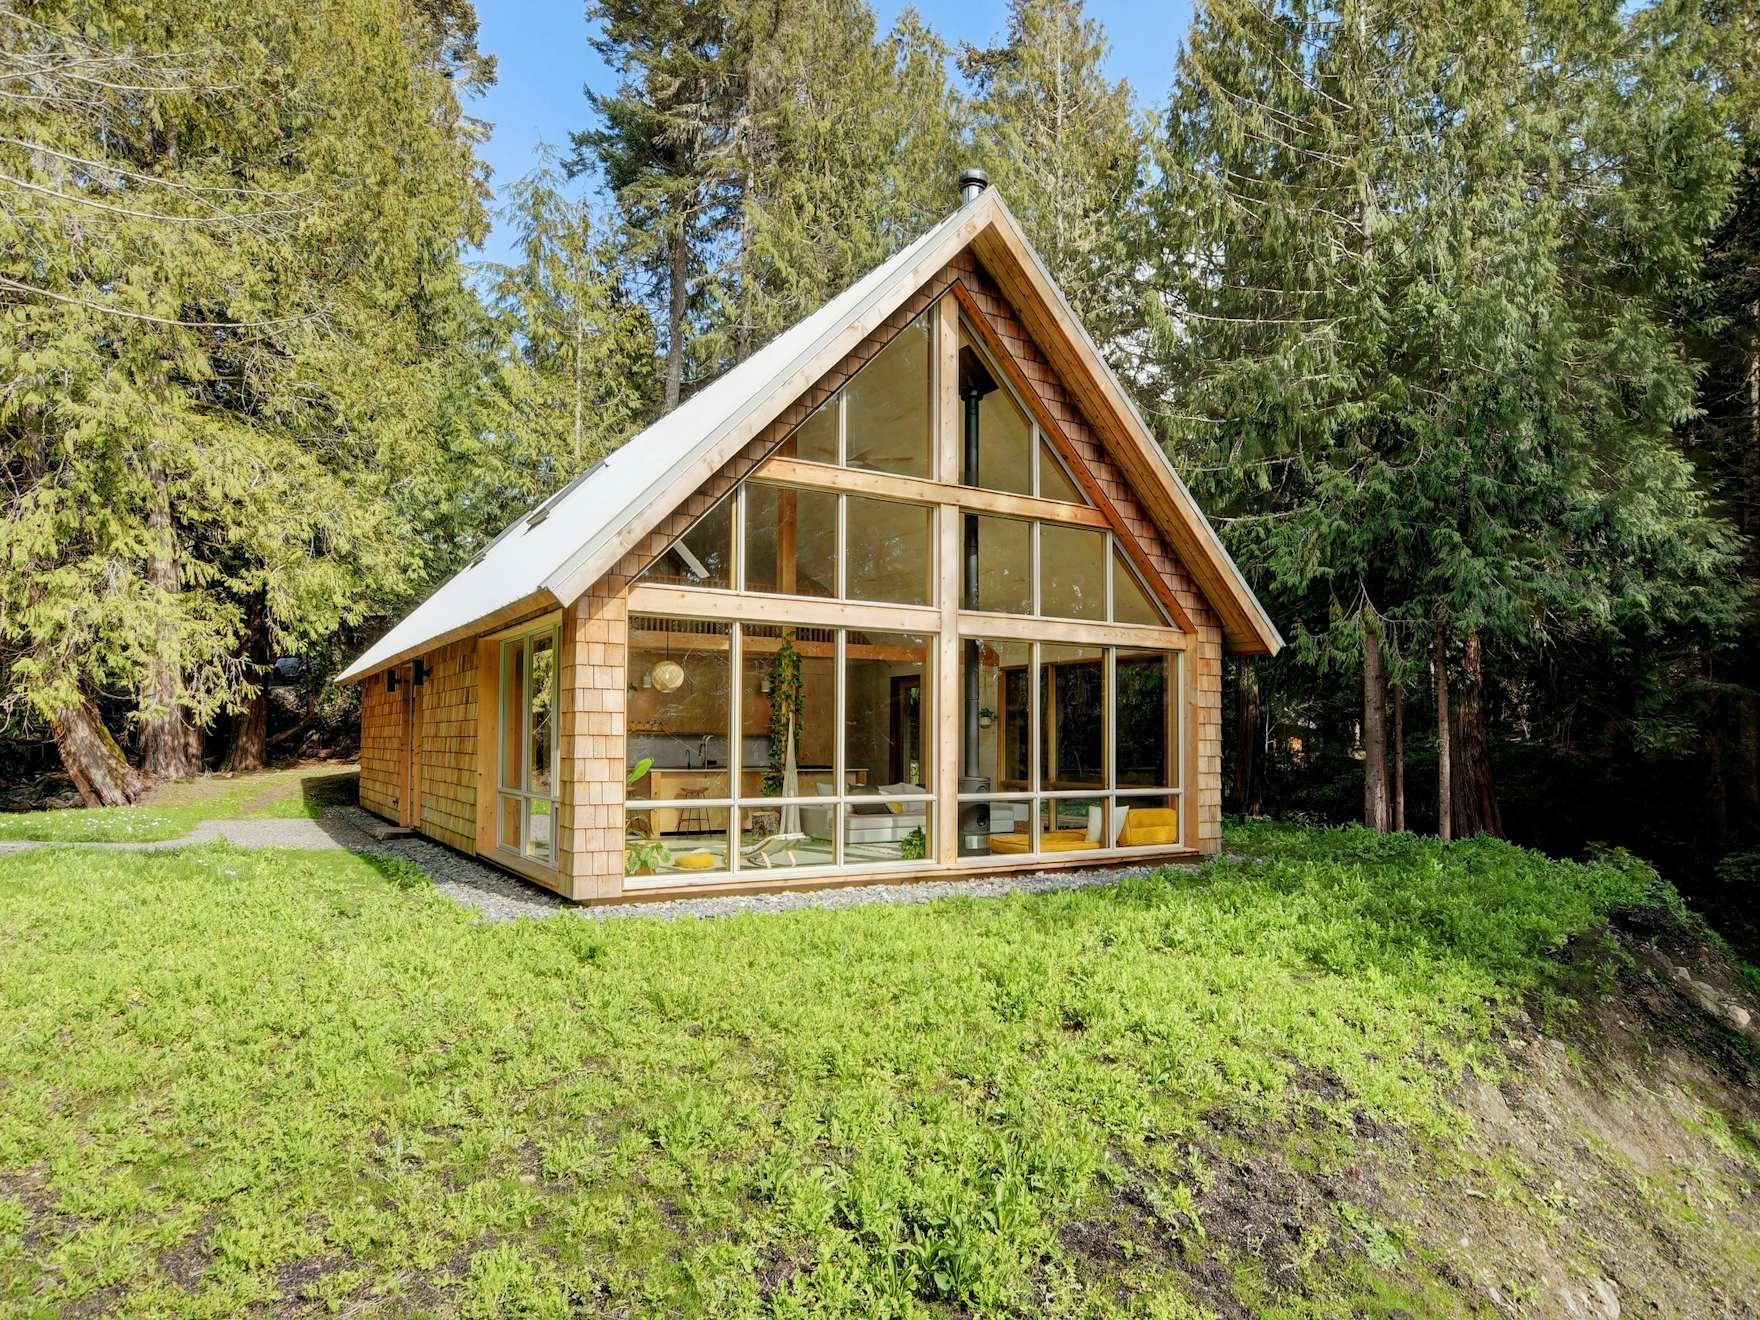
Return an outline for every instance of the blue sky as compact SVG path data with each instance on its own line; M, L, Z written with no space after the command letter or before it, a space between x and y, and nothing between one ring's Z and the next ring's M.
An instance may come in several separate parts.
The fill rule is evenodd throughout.
M540 142L565 148L570 131L584 126L587 116L583 85L608 90L613 78L586 42L585 0L481 0L479 46L499 59L498 84L467 109L493 126L492 136L479 152L493 169L492 182L498 189L532 168ZM1190 0L1088 0L1088 12L1105 26L1110 42L1109 73L1130 80L1140 100L1151 105L1164 99L1176 48L1189 20ZM1006 26L1007 0L919 0L918 9L952 46L964 41L983 45L1001 36ZM882 30L889 27L903 6L902 0L872 0ZM492 233L481 255L486 260L502 260L508 255L500 233Z

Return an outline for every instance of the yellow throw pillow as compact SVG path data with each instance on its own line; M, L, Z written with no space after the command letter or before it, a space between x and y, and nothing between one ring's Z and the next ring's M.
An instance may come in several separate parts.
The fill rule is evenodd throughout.
M699 870L713 869L716 864L716 859L713 854L699 851L681 854L674 858L674 865L680 869Z

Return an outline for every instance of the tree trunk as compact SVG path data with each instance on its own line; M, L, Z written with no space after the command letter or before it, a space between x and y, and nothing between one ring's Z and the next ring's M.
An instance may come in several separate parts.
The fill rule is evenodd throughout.
M180 702L180 661L171 628L162 615L145 680L142 705L148 712L141 725L142 768L151 779L187 779L200 770L199 743L192 759L189 721ZM150 543L145 566L146 581L157 593L174 598L180 587L166 477L156 469L148 475L154 491L148 521Z
M1256 767L1260 698L1256 672L1250 659L1242 658L1237 665L1238 682L1237 686L1234 773L1230 788L1230 809L1240 815L1256 815L1253 789Z
M584 358L585 318L577 311L574 319L572 444L573 472L578 475L582 456L584 428Z
M271 658L266 608L262 593L258 592L251 598L247 618L247 658L257 684L241 712L234 716L232 741L221 768L229 773L265 770L268 765L268 710L267 683Z
M90 700L83 699L66 709L51 723L52 734L62 762L87 805L92 807L128 805L138 799L148 786L145 777L129 765Z
M669 413L681 400L685 331L688 308L688 268L689 250L686 215L680 214L676 219L676 227L669 242L668 275L667 353L664 392L664 408Z
M1456 830L1463 838L1481 834L1505 837L1492 776L1483 705L1482 647L1477 630L1469 631L1465 643L1458 695L1455 705L1453 734L1459 772L1453 779L1453 802Z
M1395 832L1404 832L1406 828L1405 815L1404 733L1403 724L1403 686L1395 685L1392 691L1392 827Z
M1368 828L1385 833L1389 827L1385 664L1379 632L1379 622L1371 607L1365 607L1363 634L1363 664L1364 710L1362 737L1364 752L1364 823Z
M1453 837L1452 788L1451 703L1449 691L1445 631L1438 622L1434 639L1434 661L1438 739L1438 836L1447 841Z

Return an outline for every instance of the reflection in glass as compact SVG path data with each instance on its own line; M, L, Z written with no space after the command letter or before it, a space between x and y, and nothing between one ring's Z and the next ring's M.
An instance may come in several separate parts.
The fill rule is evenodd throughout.
M503 643L501 654L501 761L500 770L502 787L517 790L524 787L524 726L522 716L525 697L526 652L524 638ZM516 848L519 830L516 823L510 834Z
M1097 850L1109 846L1106 824L1107 800L1103 797L1059 797L1042 799L1039 811L1039 850L1044 853L1064 853Z
M958 360L958 384L961 403L961 481L968 486L1028 495L1032 493L1033 434L1031 424L1009 390L998 380L987 359L969 339L962 324Z
M1028 642L967 639L961 642L962 721L961 726L961 793L980 793L998 790L1030 789L1030 689L1027 676L1031 653Z
M1117 780L1118 786L1173 787L1177 782L1172 773L1174 665L1176 657L1171 653L1120 649L1115 661L1116 687L1115 726Z
M1105 668L1102 648L1042 645L1039 689L1042 779L1046 789L1106 787L1105 742Z
M626 858L634 864L631 874L673 884L730 869L728 838L730 811L725 807L707 807L684 802L672 808L656 808L630 813L625 824L633 846L626 846Z
M749 591L828 598L836 594L837 496L828 491L798 490L750 481L745 487L745 587Z
M634 769L642 759L651 759L652 767L628 787L630 800L731 797L728 769L730 750L730 625L720 622L632 616L629 627L627 718L627 769ZM663 832L675 828L675 816L669 815L655 827Z
M1083 504L1087 502L1048 443L1042 440L1039 449L1038 474L1039 487L1038 494L1042 498L1068 503Z
M1030 800L1009 801L990 800L960 803L959 855L963 857L996 855L1009 856L1029 854L1034 851L1033 804Z
M906 604L928 604L933 598L931 551L935 511L928 506L904 504L851 495L845 499L846 539L845 596L851 599Z
M807 461L834 465L838 463L838 422L840 403L839 397L835 396L819 408L791 434L778 451L781 455Z
M930 858L933 848L933 802L925 797L907 797L883 793L870 800L859 796L846 805L843 819L845 865L853 865L922 861Z
M548 798L529 798L527 804L525 855L533 860L550 861L552 856L552 827L554 815L552 801Z
M917 635L850 631L847 636L845 670L845 776L853 791L856 786L894 787L898 793L933 791L931 696L927 639Z
M740 795L745 797L812 796L820 783L832 784L835 749L835 631L830 629L747 624L742 629L741 717L742 721ZM787 730L792 727L794 756L792 767L787 756Z
M1136 625L1166 627L1168 622L1160 608L1151 597L1116 545L1113 552L1112 571L1113 617L1116 622Z
M550 796L552 789L552 763L556 677L556 654L554 637L546 634L530 639L529 714L530 752L527 788L532 792Z
M931 454L930 323L926 312L897 334L889 344L845 385L848 466L925 478L932 476Z
M1117 847L1164 847L1180 844L1180 824L1177 797L1168 795L1129 796L1121 795L1117 798L1110 829Z
M1051 617L1104 620L1106 616L1106 544L1104 534L1097 530L1044 523L1040 526L1040 612Z
M658 584L727 589L733 587L733 511L735 494L731 491L705 513L663 553L637 575L636 581Z
M967 513L962 515L963 544L966 561L962 568L962 608L1022 615L1032 614L1032 590L1031 523L1014 519Z

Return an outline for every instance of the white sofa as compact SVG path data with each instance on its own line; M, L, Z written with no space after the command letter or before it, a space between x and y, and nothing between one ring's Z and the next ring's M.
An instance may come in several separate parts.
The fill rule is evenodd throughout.
M915 830L926 829L928 801L920 796L903 802L888 802L883 799L923 794L926 790L915 784L901 783L871 788L852 788L849 795L855 799L871 798L875 801L851 801L846 819L846 843L899 844ZM811 837L830 839L835 830L835 806L800 808L802 830ZM819 797L835 797L835 785L820 783L815 787Z

